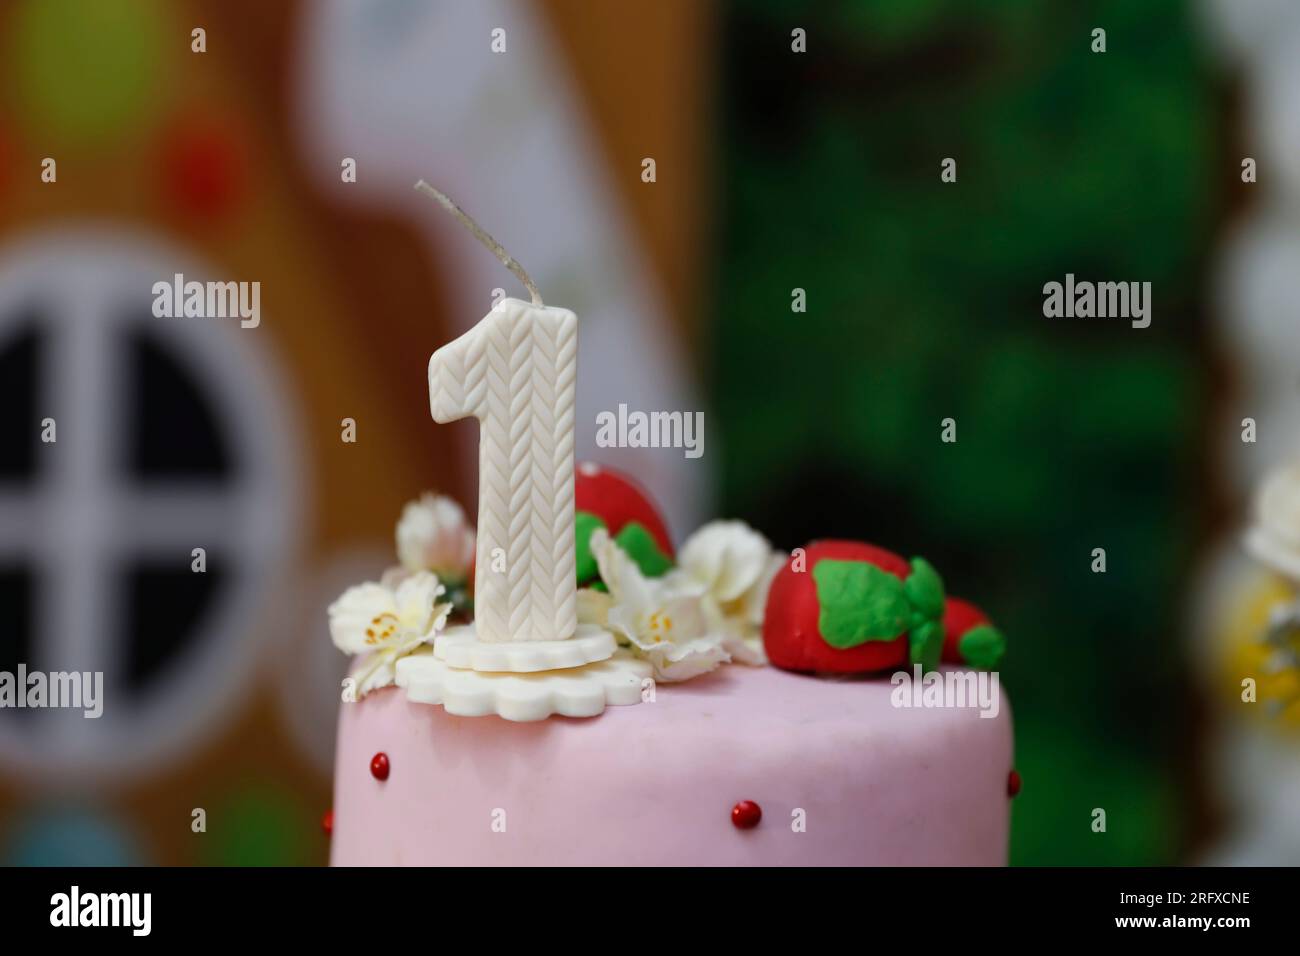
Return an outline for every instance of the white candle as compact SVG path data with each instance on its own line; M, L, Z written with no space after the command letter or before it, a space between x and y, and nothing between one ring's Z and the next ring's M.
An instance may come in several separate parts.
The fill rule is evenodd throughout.
M478 537L475 578L475 631L479 642L556 641L573 637L577 626L574 509L574 405L577 351L577 318L570 310L545 307L531 278L499 244L443 194L422 181L415 187L440 202L505 264L531 292L532 304L506 298L467 333L435 352L428 365L432 417L441 424L472 416L480 421Z
M421 181L416 188L436 199L488 246L531 292L532 303L506 298L466 334L435 352L429 362L430 407L438 423L474 416L480 423L480 479L475 582L475 622L438 635L431 654L410 654L395 663L395 679L411 701L440 704L450 713L466 716L496 714L510 720L540 720L555 712L574 717L598 715L608 704L638 704L653 670L648 662L617 654L614 632L594 624L577 625L574 480L574 412L578 320L569 310L546 307L528 275L502 248L444 195Z
M480 421L478 535L475 580L475 622L479 642L560 640L572 637L577 625L574 514L574 405L578 322L573 312L505 299L464 335L435 352L429 363L430 403L434 421L445 423L471 416Z

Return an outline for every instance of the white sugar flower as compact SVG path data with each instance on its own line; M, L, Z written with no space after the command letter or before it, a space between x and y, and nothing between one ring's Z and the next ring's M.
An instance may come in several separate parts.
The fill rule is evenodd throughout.
M420 498L405 505L396 529L397 558L407 571L431 571L450 581L462 580L467 577L475 556L476 540L475 531L468 523L461 507L451 498L426 492Z
M686 576L702 585L722 605L743 600L747 593L761 584L773 553L771 546L763 536L740 520L719 520L708 523L696 531L683 543L678 556L679 567Z
M765 537L739 520L710 522L691 535L683 544L678 555L679 566L673 573L703 591L706 611L724 633L726 647L733 657L740 662L758 664L765 663L760 636L768 590L786 556L775 551Z
M710 628L711 622L698 588L679 587L666 578L648 579L602 527L592 533L590 545L608 594L591 591L580 592L578 604L581 617L586 622L603 624L629 644L634 653L651 662L659 678L668 681L685 680L710 671L730 658L723 644L724 634Z
M356 674L359 695L393 683L395 662L421 645L432 640L445 624L452 605L438 602L445 589L433 573L418 570L393 587L371 582L349 588L328 609L330 634L334 644L349 655L370 654Z

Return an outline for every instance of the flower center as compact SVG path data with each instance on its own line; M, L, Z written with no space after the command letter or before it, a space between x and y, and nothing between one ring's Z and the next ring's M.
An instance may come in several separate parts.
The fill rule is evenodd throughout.
M372 618L371 625L366 631L366 643L372 645L388 640L398 629L400 622L396 615L389 611Z
M663 612L655 612L648 616L646 629L654 643L660 643L670 638L673 625L672 617Z

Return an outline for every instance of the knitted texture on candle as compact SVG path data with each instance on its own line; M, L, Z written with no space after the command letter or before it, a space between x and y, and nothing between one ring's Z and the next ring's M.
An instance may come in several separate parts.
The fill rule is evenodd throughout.
M574 407L576 376L577 320L568 310L535 308L517 300L504 300L475 327L433 355L429 368L431 411L436 422L447 422L472 415L480 420L480 482L475 600L476 630L481 641L557 640L571 637L576 628L576 588L574 520Z

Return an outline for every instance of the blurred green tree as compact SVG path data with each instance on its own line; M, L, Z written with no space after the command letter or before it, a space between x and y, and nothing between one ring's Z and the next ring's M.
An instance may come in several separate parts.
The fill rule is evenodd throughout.
M1017 713L1017 763L1026 783L1014 813L1014 863L1169 863L1179 848L1181 818L1172 759L1184 693L1175 600L1195 529L1198 425L1206 399L1199 371L1201 267L1212 226L1215 101L1185 4L1175 0L974 4L960 0L845 0L813 4L740 0L728 4L724 27L721 273L706 375L720 422L722 503L790 548L818 536L860 537L933 560L954 592L984 604L1010 638L1003 675ZM1048 319L1042 315L1042 285L1071 271L1081 279L1152 282L1154 324L1139 331L1124 320ZM1100 24L1108 31L1108 53L1090 52L1090 30ZM1092 834L1089 813L1107 807L1109 835ZM1108 572L1090 571L1092 548L1107 548ZM940 443L940 421L957 420L957 443ZM957 159L957 183L939 181L944 157ZM793 288L807 290L807 313L790 311ZM791 52L793 28L806 29L808 52Z

